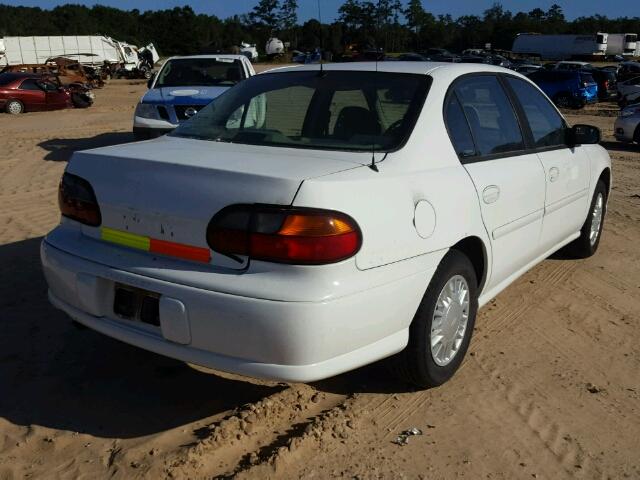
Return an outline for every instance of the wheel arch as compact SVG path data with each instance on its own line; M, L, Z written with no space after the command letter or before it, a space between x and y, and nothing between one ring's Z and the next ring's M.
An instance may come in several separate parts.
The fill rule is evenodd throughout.
M601 172L598 180L602 180L606 187L607 191L607 195L609 195L611 190L611 171L609 167L605 167L607 168L604 168L602 172Z
M482 239L476 236L469 236L459 241L450 248L460 251L468 257L472 264L476 273L478 281L478 292L481 292L486 282L488 270L488 258L487 249Z

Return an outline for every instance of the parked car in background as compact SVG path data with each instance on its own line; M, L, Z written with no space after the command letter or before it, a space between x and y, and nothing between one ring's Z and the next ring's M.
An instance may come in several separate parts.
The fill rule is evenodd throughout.
M620 63L617 73L618 77L618 82L623 82L627 80L640 76L640 62L630 61Z
M141 140L160 136L172 130L182 122L187 120L222 93L239 82L254 75L255 71L249 59L244 55L220 54L222 55L205 55L174 57L169 58L158 73L148 81L149 90L137 105L134 115L133 132L136 139Z
M604 70L596 68L589 70L585 70L585 72L591 74L598 86L598 100L606 100L613 98L617 95L617 77L614 71L608 70Z
M402 54L397 57L397 61L429 61L430 59L420 54L416 53L406 53Z
M515 67L515 71L522 74L527 75L531 73L536 72L544 68L540 65L524 64L522 64Z
M586 104L597 102L598 98L598 86L591 74L580 71L543 70L529 74L529 78L539 86L556 105L565 108L583 108Z
M622 109L614 124L614 135L618 141L626 143L635 142L640 144L640 102Z
M26 112L63 109L73 107L70 90L63 87L55 76L25 73L1 73L0 78L0 109L11 114L20 114Z
M491 64L490 60L485 56L475 55L464 55L460 58L459 62L462 63L468 63L487 64Z
M532 82L520 74L489 65L406 62L367 63L316 66L310 65L278 69L255 76L229 90L170 134L153 140L74 153L58 190L63 220L44 240L40 251L51 302L79 322L106 335L172 358L244 375L292 381L316 381L388 357L401 377L421 387L440 385L452 377L460 365L471 340L477 310L532 267L563 247L573 257L590 257L598 249L611 183L609 154L599 143L600 130L583 124L569 127L557 109Z
M575 61L560 61L555 64L554 67L555 70L567 70L571 71L582 70L589 70L594 68L593 65L587 62Z
M640 76L639 76L617 83L617 90L618 94L619 102L621 106L625 106L635 101L640 98Z

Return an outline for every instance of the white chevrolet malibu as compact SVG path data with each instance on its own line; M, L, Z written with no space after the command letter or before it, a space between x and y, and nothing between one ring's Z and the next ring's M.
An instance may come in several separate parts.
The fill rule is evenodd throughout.
M79 323L127 343L183 361L250 376L293 381L315 381L388 357L400 376L420 386L440 385L459 368L471 339L477 310L530 268L560 248L573 258L591 256L598 248L611 184L611 163L594 126L569 126L548 98L523 75L488 65L386 62L286 68L256 76L232 88L168 136L149 141L76 153L67 167L58 192L63 221L42 242L41 255L51 302Z

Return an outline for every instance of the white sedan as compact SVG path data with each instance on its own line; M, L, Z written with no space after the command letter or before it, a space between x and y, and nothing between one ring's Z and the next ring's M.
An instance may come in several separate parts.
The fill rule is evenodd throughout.
M168 136L149 141L75 153L60 183L61 224L42 241L41 254L51 302L78 322L116 339L177 359L243 375L293 381L315 381L388 357L402 377L420 386L437 386L450 378L460 365L471 340L477 310L529 269L562 247L571 257L588 257L598 249L611 183L609 154L599 145L599 129L584 125L569 126L549 99L526 77L505 69L481 64L444 64L421 62L381 62L292 67L257 75L233 87Z

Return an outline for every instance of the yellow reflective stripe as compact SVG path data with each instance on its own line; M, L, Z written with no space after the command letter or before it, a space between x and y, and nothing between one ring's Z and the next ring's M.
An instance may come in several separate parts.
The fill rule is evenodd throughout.
M108 242L137 249L148 251L150 250L150 238L121 231L105 227L101 227L101 239Z

